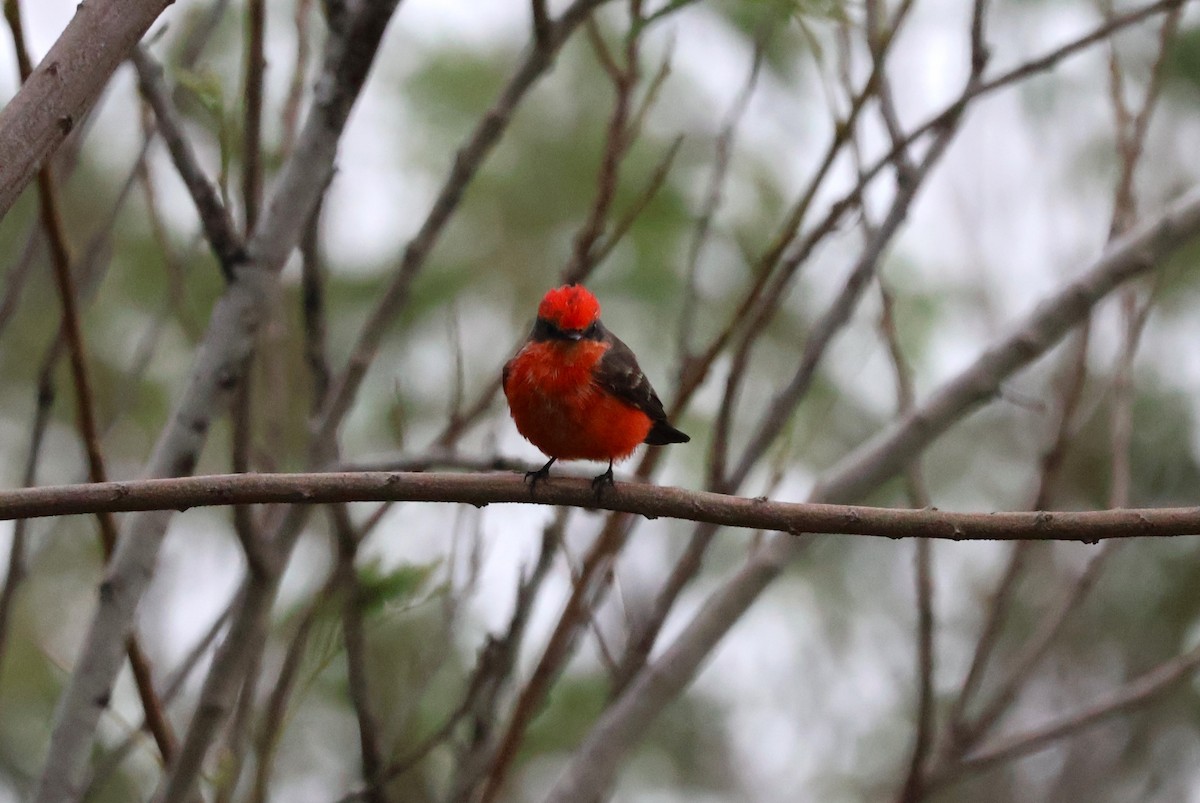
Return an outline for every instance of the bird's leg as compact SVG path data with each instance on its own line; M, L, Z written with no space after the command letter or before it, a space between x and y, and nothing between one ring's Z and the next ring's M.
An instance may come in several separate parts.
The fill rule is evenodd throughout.
M591 483L592 487L596 493L597 499L600 497L602 490L605 486L614 486L613 462L610 458L607 470L593 479Z
M557 458L551 457L547 463L538 470L525 472L524 479L530 484L531 494L536 487L536 483L540 480L548 479L550 467L556 462Z

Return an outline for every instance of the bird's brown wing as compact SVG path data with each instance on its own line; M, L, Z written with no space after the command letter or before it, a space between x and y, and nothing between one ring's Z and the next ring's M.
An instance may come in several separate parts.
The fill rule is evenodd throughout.
M638 364L633 351L617 337L606 330L603 338L609 341L610 346L596 366L595 380L598 385L613 395L645 413L652 420L652 428L644 441L648 444L655 445L688 442L690 437L668 424L663 404Z

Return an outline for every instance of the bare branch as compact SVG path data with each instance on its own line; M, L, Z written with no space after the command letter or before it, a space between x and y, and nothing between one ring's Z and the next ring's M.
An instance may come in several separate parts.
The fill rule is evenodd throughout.
M1009 335L984 352L972 365L948 382L925 403L839 463L811 495L816 501L837 501L858 498L898 472L936 438L985 401L994 397L1002 381L1047 351L1086 316L1095 304L1121 283L1152 269L1200 230L1200 189L1195 189L1158 218L1145 223L1111 246L1090 270L1047 299ZM754 553L744 565L712 595L661 658L642 672L621 698L601 716L550 793L549 801L575 801L592 789L607 787L621 761L655 716L691 681L698 667L720 639L807 542L775 538Z
M534 491L517 474L456 474L381 472L331 473L230 474L40 487L0 491L0 520L107 512L158 511L238 504L286 504L307 505L368 501L458 503L480 506L499 503L559 505L790 533L840 533L898 538L923 537L950 540L1056 540L1088 542L1117 538L1174 536L1200 534L1200 508L1153 508L1076 512L1019 512L961 513L929 509L900 509L818 503L789 503L647 484L618 482L598 500L587 479L559 476L539 484Z
M1001 739L965 757L951 776L936 779L936 784L941 785L967 772L977 772L1000 763L1040 750L1057 740L1094 725L1106 718L1139 706L1190 678L1200 667L1200 649L1194 649L1158 666L1101 699L1088 708L1050 722L1032 731L1017 734Z
M363 779L369 791L367 798L370 803L386 803L387 797L381 784L384 761L380 739L378 718L373 710L367 668L366 643L363 616L363 594L355 563L359 544L346 505L333 505L329 509L337 542L338 559L336 573L343 597L341 615L343 641L346 655L349 690L359 728L360 756Z
M182 121L171 100L163 79L161 66L140 46L134 49L131 60L137 71L140 91L154 111L158 126L177 170L194 202L207 239L226 277L232 278L235 267L247 259L245 244L221 198L217 186L205 175L193 150L184 133Z
M466 188L507 127L515 109L531 87L550 68L556 51L568 37L596 8L608 0L576 0L556 21L549 47L531 49L492 107L483 114L478 124L456 155L450 172L424 223L405 249L400 265L359 335L345 367L331 385L331 391L316 428L318 445L328 442L352 404L368 368L392 320L406 304L410 287L449 220L456 210Z
M534 39L537 48L544 48L548 46L551 34L551 21L548 13L546 0L531 0L531 5Z
M265 0L250 0L247 5L247 25L248 31L245 55L245 94L242 192L246 232L252 232L257 224L262 193L261 131L264 75L266 64L264 53L265 24Z
M6 214L38 169L66 138L98 97L114 71L172 0L90 0L79 5L73 17L54 45L13 98L0 111L0 218Z
M76 286L57 186L48 161L37 172L41 222L47 238L57 291L62 310L61 334L66 345L71 371L78 430L84 446L89 480L103 483L108 478L100 446L100 438L95 411L95 400L81 326ZM154 736L164 760L169 760L175 749L174 735L155 691L148 660L135 635L130 631L126 646L131 668L151 732ZM26 47L18 3L5 3L5 14L13 37L23 82L30 79L30 62ZM105 559L111 558L117 541L117 523L110 513L97 513L97 522Z
M325 71L313 106L293 156L284 168L272 201L248 248L253 263L242 267L214 308L205 338L182 396L144 471L149 476L175 476L191 474L213 417L228 406L232 392L246 368L269 291L326 184L343 127L363 84L397 0L379 0L363 4L341 33L328 42ZM105 707L120 663L120 653L114 649L131 630L135 610L149 582L170 517L169 512L157 511L128 518L127 530L114 557L77 665L60 704L36 799L42 803L74 800L98 718ZM190 787L207 746L209 730L225 713L217 709L195 719L166 787L171 795ZM256 632L257 621L239 623L231 627L231 635Z

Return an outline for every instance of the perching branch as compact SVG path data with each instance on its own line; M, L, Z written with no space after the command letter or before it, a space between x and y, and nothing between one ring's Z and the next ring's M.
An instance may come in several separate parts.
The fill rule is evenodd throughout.
M637 483L619 482L597 497L589 479L554 477L531 490L520 475L507 473L464 474L380 472L332 473L232 474L26 488L0 492L0 520L105 512L158 511L241 504L321 504L371 501L488 504L519 503L574 507L790 533L839 533L899 538L922 537L961 541L1034 539L1090 542L1114 538L1200 535L1200 507L1136 509L1076 512L1023 512L966 513L926 509L898 509L836 504L784 502Z

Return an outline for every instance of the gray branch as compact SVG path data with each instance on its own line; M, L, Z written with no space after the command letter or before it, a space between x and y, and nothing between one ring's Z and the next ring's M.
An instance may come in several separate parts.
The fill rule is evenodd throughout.
M248 245L250 260L236 268L234 279L216 305L183 394L164 429L143 475L150 477L182 476L192 473L213 418L225 410L251 356L268 293L333 171L338 141L355 99L360 93L386 25L399 0L364 2L354 19L331 38L314 105L293 156L285 166L259 229ZM48 753L35 799L41 803L74 801L100 715L107 706L136 608L150 581L171 512L155 511L129 516L99 596L99 602L77 663L57 710ZM96 3L97 9L115 4Z
M10 209L39 168L57 149L99 96L115 70L172 0L89 0L78 5L75 15L51 49L12 99L0 111L0 219Z
M1160 266L1179 247L1200 233L1200 191L1199 187L1173 203L1166 212L1113 243L1090 269L1046 300L972 364L905 417L841 461L812 495L812 502L843 502L859 498L896 474L944 432L998 393L1001 383L1045 353L1084 318L1099 301L1120 284ZM698 613L658 660L649 666L598 720L546 799L558 803L587 799L590 790L610 788L621 763L661 710L684 690L714 647L798 552L805 541L787 537L776 537L757 550L729 580L710 596Z

